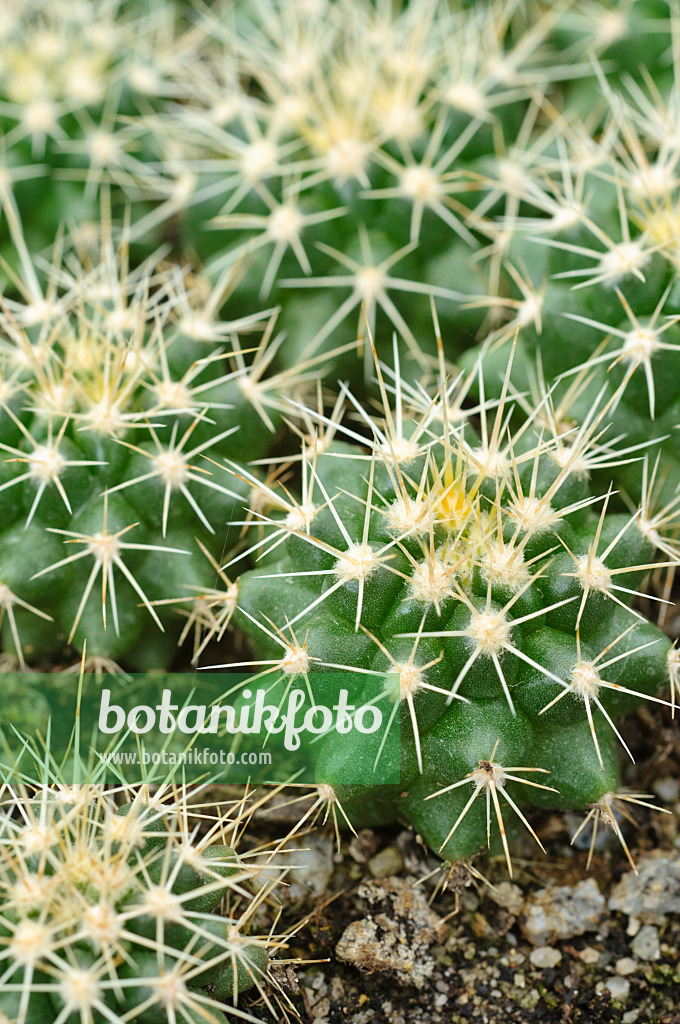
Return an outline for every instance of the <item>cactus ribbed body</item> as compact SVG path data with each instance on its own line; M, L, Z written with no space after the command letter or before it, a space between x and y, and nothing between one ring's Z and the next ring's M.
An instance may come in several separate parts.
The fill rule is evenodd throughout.
M669 681L670 640L629 605L655 557L654 543L641 530L637 516L610 510L610 495L591 494L587 460L595 454L596 422L590 433L546 436L531 422L512 437L505 426L512 402L476 411L484 427L480 438L457 407L455 390L421 397L425 413L408 420L397 377L398 405L371 421L375 438L363 448L339 441L317 454L306 454L315 505L304 528L290 529L288 539L257 568L240 577L238 619L263 657L279 659L283 672L301 672L329 666L366 673L364 700L378 702L386 717L400 715L402 738L400 785L380 785L380 735L373 750L353 744L352 738L332 734L324 739L317 767L319 782L331 785L351 823L368 824L400 817L414 824L433 848L452 860L469 855L486 842L488 805L484 799L468 805L471 795L492 789L519 811L528 805L586 809L619 789L617 718L647 697L654 700ZM375 786L346 785L356 774L356 757L376 758Z

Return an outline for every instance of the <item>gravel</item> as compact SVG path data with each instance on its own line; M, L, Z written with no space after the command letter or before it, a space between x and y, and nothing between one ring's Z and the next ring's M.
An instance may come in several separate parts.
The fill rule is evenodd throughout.
M604 983L603 987L609 991L613 1000L622 1002L626 1000L630 993L630 982L624 978L618 976L614 976Z
M295 902L310 896L320 897L325 891L333 873L333 841L330 835L314 834L299 840L295 839L288 842L284 851L277 854L276 861L277 866L290 867L289 873L284 877L289 886L285 893L286 902Z
M632 951L638 959L649 961L654 961L659 959L661 954L659 934L658 929L652 925L645 925L639 931L632 941L631 946Z
M630 957L623 957L618 959L615 965L615 971L617 975L624 977L634 973L638 968L638 961Z
M680 796L680 781L676 778L667 776L656 780L653 784L653 789L660 799L669 804L677 801Z
M624 912L629 918L629 934L636 923L663 925L668 914L680 912L680 854L676 853L667 854L659 851L645 857L639 862L637 874L632 871L626 873L612 891L609 900L609 909Z
M371 874L374 878L382 878L396 875L402 871L404 867L403 859L400 852L396 846L392 845L383 849L368 861L368 867Z
M606 908L606 903L593 877L579 882L573 886L553 886L533 892L526 900L523 908L524 920L522 927L525 936L533 945L543 946L555 941L567 939L582 935L588 931L597 931L598 927Z
M562 959L562 953L557 948L546 946L535 948L530 954L530 961L532 965L541 969L555 967Z

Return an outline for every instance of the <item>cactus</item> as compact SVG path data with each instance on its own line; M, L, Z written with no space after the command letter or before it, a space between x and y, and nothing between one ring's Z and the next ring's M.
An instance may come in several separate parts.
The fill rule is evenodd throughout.
M0 465L0 606L5 650L14 652L20 666L66 660L70 644L80 649L86 637L92 664L141 669L167 666L187 632L177 611L183 610L189 621L211 622L211 634L223 635L233 609L233 589L228 577L216 578L217 560L238 535L225 530L251 488L243 479L217 480L210 460L227 457L237 461L264 455L279 421L283 393L295 393L313 374L313 363L278 372L270 366L281 338L275 335L271 310L231 321L218 317L229 285L228 275L214 288L187 277L177 266L153 260L131 269L125 240L116 248L105 230L94 254L84 245L67 250L42 283L15 224L16 247L21 256L23 281L0 315L5 338L2 342ZM253 341L242 332L260 331Z
M268 974L269 952L278 947L275 939L250 934L253 916L276 884L269 880L253 895L252 882L262 871L255 862L239 856L225 840L236 836L247 814L242 805L238 812L216 817L199 832L188 791L170 787L129 789L124 785L108 790L97 784L4 786L0 816L0 1020L19 1024L49 1024L81 1021L100 1022L133 1019L150 1024L175 1024L180 1021L226 1024L226 1005L251 986L263 990ZM200 819L209 819L205 804L200 804Z
M668 704L659 694L671 683L674 708L678 656L667 637L638 611L633 602L650 570L677 563L677 554L641 520L639 510L623 514L611 509L611 488L603 494L592 488L590 470L618 464L617 448L600 441L609 408L604 403L584 426L567 437L545 431L538 406L514 433L509 428L515 400L508 396L509 366L500 400L468 401L475 375L483 391L483 370L449 381L443 373L429 390L404 383L396 366L377 366L383 404L377 417L370 417L348 391L348 405L360 414L359 427L336 421L337 440L325 447L308 438L300 454L310 486L299 502L305 521L272 514L260 550L263 565L241 575L236 620L251 637L258 655L292 675L329 667L366 674L364 698L401 721L401 784L380 785L380 738L369 755L355 747L350 736L329 735L323 740L317 763L318 781L354 826L398 819L410 822L448 861L470 856L495 832L510 859L502 803L528 828L527 807L610 809L620 790L619 749L628 750L616 720L644 700ZM375 759L376 785L347 785L359 757ZM320 428L328 421L310 410Z
M183 247L197 253L211 273L240 260L253 264L236 295L244 305L268 296L282 305L282 321L289 332L289 350L298 355L335 343L362 324L362 304L379 347L396 331L419 373L430 350L421 351L429 329L429 295L438 296L443 327L452 347L465 347L482 325L483 311L461 305L462 296L492 287L481 257L486 233L488 164L499 146L530 134L537 111L534 95L593 74L587 53L607 47L606 33L600 41L586 23L579 43L578 24L570 24L569 60L562 61L553 41L562 14L558 8L526 12L521 4L492 3L470 7L429 0L402 5L355 0L216 4L201 18L204 63L188 103L153 121L157 150L171 153L175 180L193 175L194 184L176 218ZM366 346L365 370L370 377L370 346Z
M135 174L143 175L146 162L154 158L144 118L167 103L174 90L163 80L182 59L178 18L172 4L155 5L153 13L140 4L111 4L101 0L57 0L56 4L33 0L26 4L9 1L3 8L0 35L2 58L0 69L0 121L3 137L2 171L0 193L4 209L14 200L26 215L26 237L31 250L38 253L51 245L59 226L95 224L99 220L98 197L101 189L121 208ZM160 217L149 203L135 201L136 238L142 239L148 255L152 241L158 242L158 233L150 230L172 213L167 200ZM13 267L17 262L7 224L0 225L0 239L3 255Z
M156 226L172 217L166 236L207 265L209 274L242 260L253 265L235 294L241 310L268 296L281 305L291 359L334 343L361 324L363 303L380 351L396 330L418 374L435 351L422 342L428 335L428 295L441 299L440 315L451 352L466 348L486 325L483 307L465 299L493 296L516 302L500 265L509 235L508 222L518 215L522 200L547 190L535 171L555 156L563 107L569 124L584 110L584 148L590 142L592 95L600 56L612 82L639 85L638 66L654 67L662 78L672 19L666 3L649 0L624 6L530 5L503 0L474 5L425 0L407 4L349 0L301 0L295 3L271 1L215 4L201 13L188 33L177 35L178 58L165 62L165 96L172 93L181 102L161 104L142 122L151 154L144 173L130 169L125 179L154 208L148 215ZM189 65L181 59L187 35L202 59ZM365 375L370 376L370 348L366 346ZM503 206L504 224L498 226L495 215Z
M654 479L658 511L675 501L680 461L678 366L680 346L677 274L678 142L677 95L680 67L672 41L677 33L677 11L665 6L636 5L644 17L660 16L654 52L662 39L670 48L661 59L650 52L643 60L652 76L611 75L608 63L595 67L587 115L578 104L541 102L540 126L513 162L515 173L503 183L501 161L489 163L488 228L496 237L489 249L491 290L468 299L491 311L493 328L459 364L471 368L481 348L499 360L486 359L486 394L499 395L508 342L517 328L521 331L514 383L519 390L531 386L531 366L539 356L545 381L562 381L553 393L567 418L581 423L599 393L613 399L609 415L611 436L624 435L631 446L658 440L661 457ZM638 468L629 464L615 473L616 483L636 500L645 499Z
M212 5L188 20L171 5L63 3L10 6L1 30L9 41L0 74L7 160L0 182L7 268L3 289L0 395L0 608L3 647L21 666L61 663L86 642L93 667L139 669L171 665L177 644L193 637L193 662L235 622L252 637L258 654L294 676L317 664L366 673L366 693L404 721L401 790L377 789L369 810L376 821L405 816L448 858L467 854L490 834L492 809L507 856L501 796L526 825L525 806L592 807L606 820L619 798L616 716L670 685L675 707L678 654L633 604L646 576L677 563L677 311L676 61L663 48L677 30L677 13L658 0L628 6L414 3L315 0ZM320 381L334 354L364 348L364 378L394 332L393 366L378 362L379 417L355 362L342 365L350 385L328 404ZM364 793L343 786L343 764L354 751L320 743L320 783L352 821L366 811ZM436 298L448 349L464 371L453 378L427 322ZM304 441L290 460L269 451L272 434L291 425ZM37 196L31 162L41 157L50 171ZM262 564L236 584L230 573L253 555ZM253 312L266 301L281 303L281 314ZM48 281L38 255L52 246ZM663 459L645 450L663 437ZM519 330L508 371L505 349ZM652 67L653 81L627 68ZM316 402L298 391L311 382Z
M581 150L574 158L599 173L600 148L613 152L611 124L606 125L602 145L591 137L601 128L590 102L600 69L591 58L603 56L609 81L633 97L618 133L624 146L629 128L647 116L657 144L669 122L653 96L641 93L639 65L654 68L657 81L667 88L666 51L673 26L672 12L662 0L646 0L624 7L553 5L535 8L505 0L474 6L430 0L404 5L357 0L216 4L192 17L172 3L116 5L67 0L52 4L9 5L1 30L7 55L0 76L8 169L0 185L3 207L12 206L12 188L27 218L32 249L49 246L59 223L96 222L99 190L134 206L128 235L146 256L160 239L217 275L223 267L255 261L237 288L238 313L267 296L283 305L282 322L288 331L287 361L334 343L366 306L379 343L395 329L420 371L431 293L442 299L440 313L450 346L463 349L483 326L483 308L463 300L482 297L518 304L514 282L501 267L517 215L524 204L560 206L542 176L556 167L565 126ZM654 208L654 232L670 229L661 205ZM34 160L43 160L48 176L36 188ZM628 158L606 170L632 177ZM576 200L588 194L577 168ZM672 178L672 156L661 159Z

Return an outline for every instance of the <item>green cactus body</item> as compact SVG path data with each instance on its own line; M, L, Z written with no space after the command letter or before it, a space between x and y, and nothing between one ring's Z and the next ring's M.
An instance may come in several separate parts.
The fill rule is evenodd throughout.
M606 50L611 39L586 18L542 12L509 11L502 2L465 8L435 0L380 6L366 0L318 0L305 4L276 1L263 6L249 2L205 16L202 23L205 69L180 116L173 110L152 125L158 150L173 146L175 174L194 175L194 186L178 204L177 221L183 247L196 251L213 273L245 259L250 265L234 296L244 310L268 295L281 304L290 360L336 342L366 316L381 349L396 330L418 373L424 365L423 353L432 350L428 296L437 296L442 325L452 350L470 344L484 323L484 303L463 306L460 295L484 296L489 287L482 243L494 237L489 214L505 187L515 187L515 155L521 168L537 113L536 92L557 88L571 96L573 78L592 77L587 52ZM569 62L562 63L553 42L569 34ZM617 29L627 38L635 18L619 15ZM358 381L363 370L359 361L344 372Z
M451 857L478 842L485 812L502 792L511 804L596 805L617 789L615 718L678 677L677 654L631 604L651 564L677 563L679 432L677 292L677 67L663 56L674 13L657 0L616 7L453 6L433 0L393 7L365 1L216 5L187 27L172 5L113 7L68 1L49 12L12 6L4 23L0 113L8 160L0 185L9 273L3 283L0 401L0 609L3 648L21 666L62 664L85 645L95 668L158 669L172 664L177 643L193 636L193 662L231 623L239 588L225 573L242 552L223 554L253 523L272 552L241 581L239 623L290 674L318 664L366 672L366 695L403 719L402 787L376 791L374 818L405 816ZM265 461L284 414L303 423L303 493L298 501L279 485L280 459L265 480L245 464ZM380 353L394 331L409 383L386 367L380 385L398 392L399 405L372 421L367 383L373 339ZM342 363L351 382L326 420L321 380L342 331L341 354L363 349L365 360ZM430 320L433 298L454 359L481 334L484 346L460 357L469 378L450 383ZM319 765L353 814L365 806L362 794L343 790L343 752L324 742ZM289 334L274 334L275 317L252 310L271 295ZM51 277L44 282L31 254L53 246ZM385 669L397 666L398 692L376 692ZM512 375L505 374L505 344L518 333ZM627 72L631 62L653 68L653 85ZM123 189L129 207L122 227L111 218ZM29 164L43 156L49 170L44 187ZM313 384L317 406L308 409L298 387ZM661 437L661 459L636 462ZM56 219L68 222L66 238L54 241ZM208 264L200 276L185 268L195 258ZM179 244L182 266L164 260ZM355 423L340 423L345 398ZM427 388L438 364L440 393ZM264 330L251 346L241 334ZM233 321L220 316L228 296Z
M584 423L598 394L608 406L607 438L624 438L633 455L653 445L644 481L637 465L626 459L610 476L625 493L643 504L643 518L653 518L663 510L663 525L672 531L680 467L680 436L676 428L680 412L678 306L678 216L677 141L674 129L660 128L674 123L680 67L675 60L667 71L637 84L601 70L590 86L590 113L565 101L564 117L548 138L538 126L526 150L517 152L515 163L524 176L497 190L488 211L499 232L497 244L488 250L496 278L484 300L500 320L459 363L468 370L485 349L486 396L501 394L498 366L507 360L506 343L518 329L521 335L513 373L516 388L549 389L565 420ZM648 48L649 67L659 58L650 37L637 45ZM651 16L654 6L637 5L634 18ZM500 179L501 163L499 159L488 179ZM538 356L542 367L539 380L532 368ZM656 13L666 17L669 8L662 3ZM660 452L658 469L651 470Z
M252 986L262 987L267 971L267 940L247 936L247 915L233 917L218 912L223 901L236 894L243 903L250 879L256 873L228 846L181 831L180 823L189 808L136 796L132 802L117 809L110 794L93 784L55 790L44 789L31 798L23 796L3 807L0 840L4 849L0 874L0 944L2 948L2 982L0 986L0 1019L30 1024L88 1019L98 1024L130 1017L146 1024L165 1024L178 1019L225 1024L224 1004Z
M0 1024L218 1024L252 1015L237 1000L248 989L286 1018L292 1003L269 959L290 937L257 934L261 912L288 868L232 849L250 817L247 796L218 820L168 778L139 788L82 781L78 721L67 756L79 782L67 786L55 765L46 694L23 670L53 671L79 659L85 672L166 670L188 640L193 668L221 649L224 666L303 680L312 671L362 679L360 701L381 709L384 728L369 737L329 732L316 742L316 801L290 833L316 825L322 808L354 827L406 822L447 862L472 857L485 846L504 856L512 875L511 842L539 810L585 812L584 824L610 824L633 865L619 815L647 798L621 787L621 763L629 754L621 721L645 701L676 708L680 654L666 634L673 575L680 563L680 152L678 10L666 0L538 4L512 0L245 0L190 4L149 0L5 0L0 9L0 645L3 717L20 734L40 734L39 781L28 782L29 746L21 744L17 776L3 774L0 804ZM54 673L62 711L83 694ZM10 755L17 736L3 722L2 749ZM642 613L658 603L658 627Z
M8 4L3 12L2 41L3 62L0 71L0 122L4 144L3 155L2 202L10 220L15 205L26 215L24 226L29 252L41 252L52 245L56 233L66 225L84 233L100 219L99 193L117 208L131 202L117 185L129 181L157 158L143 114L161 110L166 101L155 47L179 35L179 19L172 5L156 6L151 18L138 3L125 8L93 0L59 0L55 3ZM154 215L163 202L134 201L136 238L141 239L140 258L147 257L159 240L161 225L173 206L171 200L159 217ZM0 248L12 269L21 265L21 257L13 244L11 225L0 226Z
M167 667L187 634L186 622L200 624L195 640L225 632L233 609L233 585L218 569L218 559L239 534L226 527L257 487L240 476L217 480L214 463L226 459L233 463L265 454L279 419L278 405L285 386L297 387L300 377L265 379L269 363L268 336L257 338L254 353L243 354L236 330L264 326L263 315L254 314L240 326L210 318L173 270L148 263L127 280L123 250L73 272L73 290L38 301L39 279L29 300L4 315L3 368L1 387L0 472L0 606L4 648L14 653L20 665L68 661L69 648L87 646L91 663L139 670ZM221 293L208 289L209 300L219 302ZM60 272L74 271L70 255ZM236 332L224 343L231 326Z
M401 716L401 785L381 786L379 739L371 752L338 734L325 737L317 765L318 782L331 788L352 824L371 824L399 817L412 823L433 848L451 860L471 855L486 842L489 810L506 803L520 816L528 805L573 809L593 806L619 789L617 716L646 698L654 700L669 680L670 640L629 606L656 552L638 525L638 517L610 512L609 497L590 494L586 464L597 428L575 440L569 453L529 427L513 438L499 431L510 411L506 401L493 411L483 407L481 439L459 411L455 391L448 391L446 402L421 396L426 412L408 421L397 376L398 406L371 422L375 439L363 449L341 442L309 458L317 511L264 564L240 577L238 620L263 657L278 659L283 672L302 672L326 665L366 673L365 701L377 701L387 716ZM355 786L357 757L376 758L375 786Z

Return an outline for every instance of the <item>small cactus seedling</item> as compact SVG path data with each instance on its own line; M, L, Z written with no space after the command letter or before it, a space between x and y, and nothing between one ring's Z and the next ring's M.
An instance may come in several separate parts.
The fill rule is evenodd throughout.
M262 565L241 576L236 620L250 634L259 656L283 673L303 674L320 667L365 674L364 699L383 708L387 720L401 719L401 783L381 785L381 757L390 756L377 737L372 751L355 748L351 737L330 733L320 743L317 774L354 826L401 818L414 824L433 849L452 860L469 856L498 833L509 861L503 806L533 832L524 812L529 805L567 809L611 806L620 787L619 747L628 750L616 720L644 700L667 704L660 694L674 678L675 651L666 637L633 604L652 568L678 562L641 524L639 510L624 514L611 509L611 493L592 490L591 470L615 467L624 456L603 440L608 407L596 408L584 428L549 434L537 406L513 433L508 379L499 400L469 401L472 384L483 380L482 368L449 381L443 372L430 390L402 383L397 360L395 368L377 365L383 405L373 418L346 392L348 409L358 413L356 425L335 415L336 440L325 448L306 441L301 456L308 484L304 525L272 512L260 549ZM375 785L359 786L348 782L357 757L373 759ZM329 428L326 416L307 410L323 431Z

